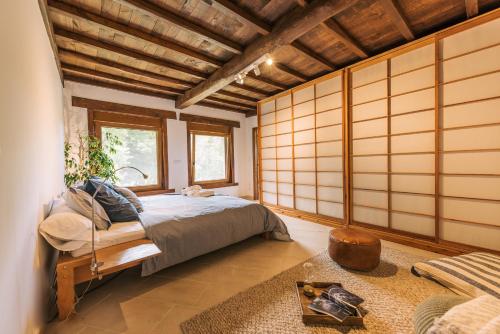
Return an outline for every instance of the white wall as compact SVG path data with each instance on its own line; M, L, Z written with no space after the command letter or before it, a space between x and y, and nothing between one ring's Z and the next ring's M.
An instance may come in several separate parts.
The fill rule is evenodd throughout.
M37 333L41 331L47 298L47 260L49 249L38 236L37 225L41 221L48 202L63 189L63 130L62 87L38 5L36 1L4 1L0 13L0 39L2 46L0 66L0 233L0 254L2 261L0 268L0 321L2 334Z
M72 142L78 133L86 134L88 130L86 109L71 106L71 97L75 96L118 103L169 110L180 112L175 106L174 101L132 93L71 82L66 82L64 91L65 99L65 136ZM252 187L251 128L248 130L248 124L254 124L256 117L246 119L243 114L199 106L193 106L181 111L185 113L238 121L241 127L234 130L235 174L235 181L240 185L232 187L219 188L215 191L236 196L249 196L253 193ZM188 185L187 140L186 122L175 120L167 120L169 175L169 187L178 190Z

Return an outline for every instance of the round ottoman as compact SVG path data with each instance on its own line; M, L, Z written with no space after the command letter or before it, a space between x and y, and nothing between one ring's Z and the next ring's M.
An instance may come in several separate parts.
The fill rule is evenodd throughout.
M331 258L341 266L351 269L363 271L369 271L377 267L380 261L381 244L379 239L366 232L359 230L346 227L332 230L330 233L329 242L329 254Z

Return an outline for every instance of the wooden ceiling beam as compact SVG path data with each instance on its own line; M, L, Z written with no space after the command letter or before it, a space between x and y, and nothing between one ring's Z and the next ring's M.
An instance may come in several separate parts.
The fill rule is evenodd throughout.
M410 27L409 24L396 0L379 0L379 4L381 4L385 12L389 17L395 26L404 37L408 41L415 39L415 36Z
M177 99L176 104L177 108L184 108L196 103L226 86L234 80L234 76L267 53L272 53L279 48L290 44L325 20L337 14L358 1L355 0L316 0L304 9L298 7L288 15L279 20L270 34L261 37L247 47L242 54L234 57L227 63L212 74L209 79L200 83L195 87L191 89Z
M264 77L260 75L261 76L258 76L251 72L249 72L246 76L254 80L259 81L280 90L285 90L291 88L286 85L272 80Z
M205 97L204 101L214 102L216 103L225 104L227 105L239 107L244 109L253 110L255 106L246 104L233 101L231 101L219 98L212 96L210 96L206 98Z
M308 77L293 69L292 69L285 65L281 63L274 62L273 65L275 68L293 77L301 82L306 82L310 79Z
M479 9L478 0L465 0L465 3L467 18L470 18L478 15L479 11Z
M53 11L59 12L66 16L73 18L86 20L102 27L111 29L132 37L137 38L142 40L162 47L171 50L188 57L202 61L218 68L223 65L223 62L172 41L168 40L129 26L114 21L110 19L90 12L78 7L73 6L63 2L54 0L48 0L49 8Z
M259 18L249 13L250 12L228 0L212 0L212 6L217 9L225 13L239 17L245 23L253 27L259 34L266 35L272 31L272 26ZM335 65L331 63L331 62L298 41L294 41L291 45L292 47L307 57L321 64L331 70L335 69Z
M270 92L260 89L250 86L243 84L242 85L234 82L235 83L231 83L229 86L240 89L248 91L258 95L266 96L264 97L270 96L274 94L274 92Z
M226 50L236 54L240 54L243 52L243 48L239 44L209 30L202 26L192 22L177 14L163 7L158 6L150 2L139 0L120 0L117 2L123 3L128 6L130 6L158 17L180 27L197 35L203 39L208 40L213 43Z
M69 39L89 45L133 58L145 61L189 75L198 78L207 79L209 75L203 72L171 62L162 58L154 57L144 53L136 51L131 49L95 39L79 33L71 32L55 25L54 32L55 30L55 35Z
M200 102L196 105L207 107L210 108L214 108L226 110L234 112L242 113L246 115L248 113L256 112L256 109L245 109L235 108L227 106L214 103L206 102Z

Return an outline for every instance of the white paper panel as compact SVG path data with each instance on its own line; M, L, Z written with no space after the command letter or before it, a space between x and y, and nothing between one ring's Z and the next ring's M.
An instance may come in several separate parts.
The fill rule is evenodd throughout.
M399 213L393 212L391 218L392 228L403 231L429 236L434 236L435 232L435 220L433 217L429 217L416 215Z
M263 148L261 151L261 158L264 159L272 159L276 158L276 149L274 148Z
M263 196L263 202L265 203L272 204L276 205L277 203L277 196L276 194L263 192L262 194Z
M311 185L315 185L316 180L316 176L314 172L295 172L295 181L296 185L300 184Z
M421 154L419 155L395 155L391 157L391 171L397 173L434 173L434 154Z
M264 125L274 124L275 120L275 114L273 111L272 113L266 114L261 116L261 123L262 127Z
M315 169L315 163L314 158L305 158L297 159L297 158L293 161L295 161L295 170L298 171L314 171Z
M393 97L391 99L391 113L392 115L414 111L428 109L433 109L435 106L434 91L434 87L429 89L424 90Z
M261 140L261 146L262 148L275 147L276 145L276 137L274 136L270 137L262 137Z
M353 172L388 172L388 164L387 166L388 161L387 156L367 156L365 157L353 157Z
M307 130L299 132L294 132L294 141L295 145L302 144L310 143L314 143L315 140L314 129L310 130Z
M435 148L434 133L421 133L419 134L415 134L395 136L391 137L391 153L401 153L424 152L433 152Z
M277 149L277 153L276 153L278 158L292 158L293 156L293 152L292 154L293 148L292 146L286 146L284 147L278 147Z
M430 44L395 57L391 59L391 74L394 75L412 70L429 65L434 64L434 44Z
M445 61L442 64L443 82L447 82L472 76L494 71L500 69L500 45L479 51L456 58Z
M276 183L274 182L268 182L264 181L263 183L262 181L262 190L265 192L269 192L276 193L277 191Z
M387 97L388 93L387 88L387 80L384 80L366 85L352 90L352 103L355 105L370 101Z
M262 160L262 170L276 170L276 160L272 159L274 160Z
M285 207L293 208L293 196L281 195L282 194L278 195L278 205Z
M442 158L441 171L444 173L469 174L500 174L500 152L468 152L466 153L446 153L442 154Z
M294 131L299 131L314 128L315 124L315 118L314 114L309 116L294 119Z
M339 172L318 172L317 175L317 179L318 185L324 186L341 187L343 186L343 173Z
M315 197L316 199L316 187L314 186L300 185L296 185L295 188L295 195L299 197L310 198L314 199Z
M262 170L262 180L269 181L276 181L276 172L274 171L270 171Z
M280 135L277 135L276 138L276 145L279 146L283 146L292 145L292 134L284 134Z
M446 105L494 97L500 96L500 85L498 84L500 81L500 72L489 74L460 81L449 83L443 85L442 93L443 105L446 106ZM467 95L463 93L467 91Z
M277 132L275 131L276 127L273 123L272 125L268 125L264 126L261 127L261 135L262 137L266 137L272 135L273 135Z
M342 125L334 125L336 126L331 126L319 128L316 129L316 141L318 142L322 142L336 140L341 140L342 138Z
M318 157L321 156L327 156L342 155L342 143L343 142L339 141L337 142L333 142L317 143L316 146L316 153Z
M342 171L343 169L343 161L341 157L321 157L317 158L317 170L320 171Z
M352 124L352 131L354 139L361 138L376 136L385 135L387 134L387 119L383 118L385 119L380 119L361 122Z
M292 106L291 105L291 95L285 95L287 96L283 96L276 99L276 109L281 109Z
M395 95L409 92L425 88L434 87L435 79L435 75L434 66L430 66L432 67L427 67L407 73L391 78L391 95Z
M355 174L353 178L353 184L354 188L363 189L384 190L388 190L388 175L360 174Z
M478 26L450 36L445 38L441 41L443 58L445 59L496 44L500 43L500 36L497 31L500 31L500 20L497 19Z
M316 126L319 127L329 125L337 124L341 124L342 122L342 109L337 109L328 111L324 112L318 113L316 115Z
M318 185L317 190L318 199L327 201L331 201L339 203L343 203L343 189L341 188L319 186Z
M431 215L435 215L435 203L434 196L430 195L407 194L403 194L391 193L391 201L392 209L397 211L401 211L417 213Z
M292 121L284 121L286 122L281 122L276 124L276 132L277 134L290 133L292 130Z
M353 154L357 155L370 154L386 154L388 146L387 144L388 138L386 137L380 137L382 138L377 138L361 139L352 141Z
M315 200L307 199L300 198L296 197L295 201L296 207L296 209L303 211L314 213L316 213L316 204Z
M282 170L289 171L293 170L293 160L291 159L278 159L277 162L277 166L278 170Z
M289 195L293 195L293 184L285 183L278 183L278 193L280 194Z
M481 101L465 104L452 106L443 108L443 126L444 128L474 125L496 123L500 123L500 102L500 98L489 100Z
M470 222L474 222L486 224L491 224L496 226L500 226L500 204L494 202L477 200L446 198L441 198L440 203L441 217L449 219L461 220Z
M362 205L386 209L388 208L388 193L384 192L369 191L359 190L353 190L353 201L354 205Z
M332 217L339 218L343 219L343 204L327 202L323 201L318 201L318 213L324 215Z
M445 196L468 197L472 198L500 200L500 177L494 177L476 176L472 177L468 176L440 176L441 188L441 194Z
M391 175L391 191L406 192L425 194L434 194L435 188L435 180L434 176L418 175Z
M290 108L285 108L287 109L278 110L276 113L276 121L279 122L289 120L292 118L292 109Z
M386 99L380 100L351 107L352 109L353 121L357 121L376 118L379 117L387 116L388 112L387 113L387 108L388 104Z
M303 145L295 145L294 150L294 154L296 158L305 157L315 157L314 144L305 144Z
M353 209L353 218L355 221L374 225L386 227L388 226L388 212L385 210L368 208L364 207L354 206Z
M352 73L352 86L355 87L382 79L387 77L387 64L386 60L381 62L356 71Z
M484 149L500 149L500 124L495 126L488 126L476 128L462 129L451 130L443 131L442 140L442 146L445 151L454 150Z
M314 85L312 85L306 88L293 92L293 100L294 104L298 104L302 102L314 99Z
M431 111L427 111L404 115L396 116L391 117L391 133L394 134L432 130L434 130L435 126L435 122L434 111L430 110Z
M296 117L301 117L307 115L314 114L315 109L314 108L314 101L310 101L308 102L302 103L293 107L293 116Z
M442 239L449 241L457 242L461 243L495 250L500 251L500 242L498 242L500 233L500 227L465 223L452 221L442 220L440 224L440 235Z
M339 91L342 89L342 78L340 75L327 80L325 80L316 84L316 96L319 97Z
M273 100L265 103L261 104L261 109L260 107L261 114L266 114L275 110L275 101Z
M316 99L316 112L319 112L334 109L341 108L342 106L342 92L340 92L333 94L329 95L319 98Z
M279 182L285 182L292 183L293 181L293 172L289 171L278 171L277 174L277 178Z

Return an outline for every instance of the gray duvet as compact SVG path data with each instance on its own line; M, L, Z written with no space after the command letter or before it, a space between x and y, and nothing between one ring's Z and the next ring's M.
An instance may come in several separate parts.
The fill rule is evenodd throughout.
M146 236L150 239L162 250L162 254L143 262L142 275L146 276L173 265L227 246L264 232L270 232L274 239L284 241L291 241L286 226L279 217L265 207L257 203L230 196L218 195L204 198L190 197L179 195L160 195L144 198L145 211L141 215L141 220L146 232Z

